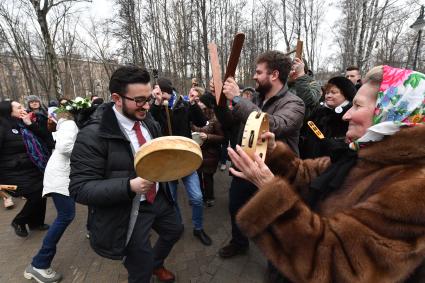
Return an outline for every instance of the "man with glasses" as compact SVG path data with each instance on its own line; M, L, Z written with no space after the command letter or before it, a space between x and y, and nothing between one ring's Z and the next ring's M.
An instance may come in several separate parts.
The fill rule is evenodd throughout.
M78 202L89 206L90 220L90 243L95 252L102 256L112 259L120 260L125 257L124 264L128 272L128 282L146 283L150 282L152 274L156 275L161 282L174 282L175 275L163 267L164 261L181 235L183 227L177 220L177 215L170 191L165 183L153 183L136 176L133 163L135 151L144 143L161 135L160 125L153 120L148 111L153 100L150 76L146 70L135 67L126 66L118 69L112 75L109 86L113 103L99 105L93 119L79 132L71 158L70 194ZM160 235L154 246L151 247L150 238L152 228Z

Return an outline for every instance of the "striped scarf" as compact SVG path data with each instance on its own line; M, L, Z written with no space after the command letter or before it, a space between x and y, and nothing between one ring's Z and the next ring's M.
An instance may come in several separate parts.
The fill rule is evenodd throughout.
M37 167L40 171L44 173L49 157L49 152L46 146L39 139L33 132L26 128L22 122L19 122L18 125L20 129L25 146L30 159Z

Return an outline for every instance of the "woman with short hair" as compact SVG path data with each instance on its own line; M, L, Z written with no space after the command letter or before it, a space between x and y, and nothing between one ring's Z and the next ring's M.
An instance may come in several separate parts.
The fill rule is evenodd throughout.
M338 76L330 79L325 86L324 100L316 110L312 114L309 120L313 122L323 134L325 139L321 139L310 129L305 130L305 135L300 143L300 154L301 158L314 158L329 155L329 148L336 142L340 141L344 144L345 134L348 128L348 122L343 120L342 118L347 111L351 108L353 99L357 91L350 80L342 76ZM304 127L308 127L306 124Z

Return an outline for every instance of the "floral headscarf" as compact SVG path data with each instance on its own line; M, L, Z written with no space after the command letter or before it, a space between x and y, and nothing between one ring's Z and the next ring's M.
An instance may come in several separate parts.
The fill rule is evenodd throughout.
M401 129L399 127L412 126L420 124L425 124L425 75L411 70L394 68L389 66L383 66L383 80L379 89L373 120L373 124L361 138L356 141L357 145L364 143L382 140L384 136L392 135Z

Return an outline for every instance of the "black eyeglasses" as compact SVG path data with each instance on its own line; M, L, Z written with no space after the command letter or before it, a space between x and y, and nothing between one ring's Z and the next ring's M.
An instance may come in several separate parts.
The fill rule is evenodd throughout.
M154 101L156 99L152 96L147 97L143 96L137 96L139 97L132 98L119 94L121 97L135 102L136 104L136 106L140 107L144 106L147 102L150 106Z

